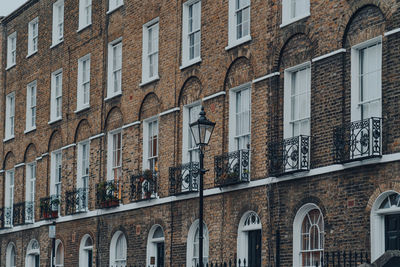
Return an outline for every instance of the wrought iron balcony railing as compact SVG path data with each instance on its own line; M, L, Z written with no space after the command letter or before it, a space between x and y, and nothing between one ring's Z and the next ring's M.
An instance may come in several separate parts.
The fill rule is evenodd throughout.
M5 226L5 219L4 214L5 208L0 208L0 229L4 228Z
M345 124L334 129L333 137L334 147L334 158L336 163L343 163L351 161L374 157L380 157L382 154L382 119L374 117L372 118L366 119Z
M51 195L51 196L43 198L40 199L40 217L43 219L51 219L58 218L59 212L60 200L60 196L56 195Z
M290 138L277 142L272 142L268 144L268 153L269 169L270 175L280 175L300 171L308 171L310 168L310 149L311 137L309 136L301 135L294 137Z
M65 199L66 207L66 214L69 215L82 212L86 212L88 209L88 202L89 192L88 188L79 188L74 190L66 192Z
M138 201L152 199L157 197L158 189L158 173L154 171L149 170L145 170L145 171L135 174L131 176L131 201Z
M174 167L170 167L169 170L170 191L170 195L175 195L188 192L195 192L199 190L199 178L200 174L199 172L200 166L198 162L192 162L184 164Z
M25 223L33 223L34 221L34 202L30 201L26 201L28 202L25 202Z
M8 228L12 227L13 219L13 208L11 207L5 207L4 210L4 228Z
M223 154L224 155L215 156L214 161L215 166L214 170L215 174L215 185L220 187L239 183L244 182L249 182L250 178L250 151L251 150L247 149L240 150Z
M109 208L119 206L120 202L122 198L122 183L121 183L117 180L108 180L110 181L105 181L98 184L97 183L96 192L96 203L99 208Z
M25 202L21 202L21 203L14 204L13 207L12 221L13 221L12 225L14 226L23 225L25 222Z

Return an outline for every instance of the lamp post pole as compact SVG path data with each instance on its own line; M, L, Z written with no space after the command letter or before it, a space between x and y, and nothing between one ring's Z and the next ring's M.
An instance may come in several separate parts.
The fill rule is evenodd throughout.
M200 146L200 177L199 206L199 266L201 267L205 266L203 264L203 213L203 186L204 182L203 181L203 177L205 172L204 167L204 146Z

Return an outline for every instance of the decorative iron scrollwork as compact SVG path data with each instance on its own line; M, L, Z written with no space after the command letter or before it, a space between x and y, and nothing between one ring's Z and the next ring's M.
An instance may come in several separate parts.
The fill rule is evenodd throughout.
M215 167L214 169L215 175L215 179L214 181L216 186L225 186L239 183L244 182L248 182L250 178L250 149L243 149L223 154L215 157L214 160Z
M137 173L137 174L131 176L131 200L133 201L137 201L150 199L155 198L157 197L158 189L158 173L154 171L149 170L145 170L145 171Z
M199 190L200 164L197 162L192 162L184 164L174 167L170 167L169 170L170 191L170 195L176 195L181 193L190 192L195 192Z

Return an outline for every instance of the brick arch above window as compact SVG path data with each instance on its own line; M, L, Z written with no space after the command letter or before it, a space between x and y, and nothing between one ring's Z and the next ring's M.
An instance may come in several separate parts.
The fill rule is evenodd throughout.
M58 149L62 147L62 138L61 131L59 130L54 130L51 135L49 140L48 147L48 151L53 151Z
M281 73L284 69L298 65L311 60L314 56L316 51L315 46L313 42L307 34L303 33L296 33L289 38L282 47L280 51L280 54L278 62L278 68Z
M158 97L155 93L148 93L144 98L141 104L139 114L139 120L141 120L155 116L159 114L163 109L162 110L162 105Z
M24 162L31 162L35 161L38 156L39 156L35 145L32 143L30 143L27 147L24 154Z
M3 169L8 170L8 169L12 169L15 165L16 164L16 160L14 155L13 152L9 151L6 155L4 159L3 165Z
M199 78L195 76L190 76L184 83L180 91L178 103L179 103L179 106L182 106L190 104L201 99L202 91L202 84Z
M92 136L91 127L90 123L85 118L78 123L75 133L74 142L77 143L81 141L85 140Z
M226 90L237 87L241 85L252 81L254 77L254 72L253 67L249 58L247 57L242 56L237 58L233 61L229 67L225 77L224 88Z
M124 122L124 118L122 113L119 107L114 107L108 112L105 125L105 128L107 131L120 128L123 126Z

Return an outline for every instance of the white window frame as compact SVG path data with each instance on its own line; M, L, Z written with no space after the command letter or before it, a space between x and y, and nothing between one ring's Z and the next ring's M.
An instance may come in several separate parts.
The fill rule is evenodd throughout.
M5 128L5 137L4 141L10 140L11 139L15 137L15 96L15 92L10 92L6 97L6 109Z
M38 51L38 43L39 23L39 18L37 17L35 18L29 22L28 27L28 53L27 57L28 57L34 54ZM36 27L36 31L35 33L35 29Z
M120 168L121 170L121 174L120 174L122 177L122 167L123 157L122 159L123 153L123 139L122 128L120 128L109 132L108 135L107 165L107 180L110 181L114 181L113 169ZM121 134L121 151L120 149L121 156L120 154L121 161L119 166L115 166L113 165L114 157L114 151L113 136L117 134Z
M64 17L64 0L57 0L53 5L53 13L52 34L52 47L53 47L64 41L64 22L65 24Z
M14 243L10 242L7 247L6 254L6 267L15 267L17 266L16 261L17 261L16 250L16 245L15 247ZM14 257L14 265L11 265L11 257ZM13 253L15 254L12 254Z
M164 231L162 227L161 226L157 224L158 225L153 225L149 232L147 241L147 245L146 256L147 254L146 261L146 266L157 266L157 244L162 243L164 243L165 239ZM158 238L154 238L153 236L155 232L160 227L163 232L163 237ZM151 263L151 259L153 256L156 260L154 265L152 264Z
M143 32L142 55L142 81L141 86L147 84L151 82L159 79L158 71L159 45L159 19L158 17L143 25ZM150 75L151 62L151 58L155 58L155 64L153 64L153 75ZM154 36L155 28L157 37L153 36L152 40L149 39L150 34L149 33L151 29ZM156 47L153 51L149 51L150 41L152 47Z
M201 13L202 15L201 9L201 0L189 0L183 4L182 28L182 65L180 68L182 69L202 61L201 60L201 38L202 40L201 33ZM199 26L199 55L198 57L194 56L194 58L190 59L190 36L189 27L189 7L197 3L198 3L200 4L199 9L200 7Z
M86 234L81 240L80 244L79 257L79 267L89 267L88 264L88 258L89 252L87 251L91 251L92 255L92 259L93 261L93 240L89 234ZM90 246L86 246L86 242L89 238L90 239L92 243L92 245ZM92 262L92 266L94 266L93 264Z
M150 162L149 164L150 159L154 159L155 157L156 161L158 161L159 147L159 137L160 139L159 133L160 135L159 128L159 117L158 115L144 120L143 123L143 162L142 167L143 165L143 170L150 169ZM157 122L157 156L149 157L149 124L156 122ZM158 171L158 167L156 163L156 169L151 171Z
M262 225L261 220L256 212L252 211L248 211L243 214L243 215L240 220L238 228L237 243L237 247L238 255L237 260L241 259L242 263L244 259L249 260L248 257L248 233L249 231L258 230L262 230ZM254 215L258 218L258 223L256 219L256 223L253 223L249 225L245 225L246 220L250 217L248 216L252 216Z
M50 181L51 179L50 194L52 195L56 195L60 197L62 193L62 150L60 149L52 152L51 153L51 164ZM58 157L60 157L59 160L60 165L58 165L57 158ZM60 170L57 168L61 168ZM59 187L58 189L57 191L57 187ZM59 173L56 172L59 171ZM56 192L59 191L59 193Z
M381 71L380 82L380 88L377 89L380 90L380 97L372 101L380 101L380 107L377 118L382 116L382 36L377 37L369 40L356 45L351 48L351 121L356 121L361 120L361 114L360 89L361 91L360 84L359 75L360 55L360 51L365 48L378 44L380 44L380 62L381 66L380 71Z
M51 93L50 114L50 119L49 124L61 120L63 111L62 106L62 97L63 77L63 71L64 70L60 69L52 73L51 86ZM56 81L57 81L56 77L59 76L60 74L60 91L58 95L57 92L57 86ZM57 115L57 113L61 113Z
M16 65L17 49L17 33L16 31L8 35L7 40L7 69L9 69Z
M86 109L90 107L90 92L91 82L90 84L91 76L91 70L90 72L91 66L91 56L92 55L88 54L79 59L78 62L78 66L77 89L77 108L75 112L78 112L84 109ZM86 69L84 69L84 65L86 65ZM87 77L85 78L85 72ZM87 98L86 100L85 102L85 98Z
M55 253L56 255L54 257L54 261L55 265L53 266L58 267L64 267L65 252L65 248L62 242L60 242L62 241L58 239L56 240L55 249ZM56 264L57 260L57 250L60 245L62 246L62 260L61 264Z
M36 184L37 166L36 161L29 163L26 164L26 191L25 196L26 202L31 202L32 204L32 215L33 215L30 221L28 222L32 223L34 222L34 218L35 212L34 213L35 207L36 188ZM28 220L28 212L26 212L26 217ZM26 206L26 211L28 208L28 206Z
M193 255L199 253L194 251L195 240L195 236L196 232L199 227L199 221L198 219L194 222L193 222L189 230L187 238L187 247L186 252L187 250L186 261L186 266L188 267L197 266L193 264L193 261L197 258ZM203 222L203 262L205 265L208 261L209 255L209 233L207 225Z
M301 231L304 218L310 211L315 209L319 210L320 213L322 217L321 217L323 221L322 223L325 228L325 223L323 214L321 210L318 206L313 203L308 203L304 205L297 211L293 224L293 266L296 267L301 267L301 235L302 231ZM324 229L322 229L320 233L325 234ZM325 247L325 245L323 245L323 250Z
M79 25L78 32L84 29L92 24L92 0L79 0Z
M191 123L190 120L190 110L195 107L200 109L199 110L200 113L201 109L201 103L200 101L196 101L183 107L183 115L182 136L182 163L189 163L191 160L189 155L190 151L198 150L198 148L189 148L191 140L192 141L194 141L189 125ZM198 119L198 115L197 114L196 119Z
M110 265L108 266L114 266L119 267L126 266L127 258L127 241L126 237L121 231L117 231L113 236L110 243ZM116 257L117 241L121 235L124 240L123 245L125 245L126 246L121 248L124 250L122 254L123 254L124 258L118 259ZM116 263L117 260L120 263Z
M252 92L251 83L246 83L237 87L230 89L229 94L229 144L229 152L237 151L235 141L236 137L236 94L241 91L248 90L249 90L249 96L250 104L249 102L250 110L250 129L249 127L250 131L249 133L250 137L250 143L251 145L252 114L251 112L252 108L251 100Z
M302 120L309 120L309 128L310 132L306 135L310 136L311 128L311 62L306 62L295 66L285 69L284 74L284 138L289 138L294 137L292 133L292 124L293 124L291 116L292 109L291 100L292 95L291 91L292 87L292 77L293 73L297 73L299 71L304 69L308 69L308 78L307 76L308 87L309 99L308 97L309 106L307 107L309 116L310 117L301 119Z
M29 243L27 249L26 257L25 262L25 267L40 267L40 248L39 243L36 239L32 239ZM36 256L39 256L39 266L36 266L35 264Z
M229 8L228 29L228 46L224 49L228 50L251 40L251 0L249 0L249 5L238 10L236 7L236 0L229 0ZM248 7L249 9L249 25L248 34L238 38L237 33L237 12L238 12Z
M109 2L109 8L107 12L107 14L111 13L119 8L124 5L124 4L123 0L111 0L107 1Z
M90 140L88 139L78 143L77 148L77 185L76 189L81 190L79 193L81 194L85 194L85 197L79 196L79 202L77 205L77 212L88 211L88 198L90 183ZM84 158L84 153L86 153L86 158ZM86 147L86 151L84 151L84 147ZM87 170L82 170L85 168ZM82 202L85 201L85 203Z
M310 0L282 0L282 23L279 27L283 27L293 23L297 21L307 17L310 16ZM305 12L301 14L296 15L293 17L291 17L291 13L293 12L293 4L299 1L303 1L305 5ZM295 13L298 10L294 10Z
M107 100L120 95L122 94L122 81L123 57L122 59L123 50L122 37L119 38L113 41L108 44L108 77L107 82L107 98L104 100ZM118 65L118 64L114 59L114 47L119 46L120 44L121 54L120 56L119 56L121 60L120 65L122 66L118 67L114 67L114 64ZM117 79L117 84L116 84L115 75L119 76L119 82ZM116 91L115 85L118 87Z
M25 129L24 133L27 133L36 129L36 125L37 107L37 81L35 80L27 85L26 102L26 122Z
M5 173L5 199L4 204L5 208L10 208L11 215L10 218L10 224L8 225L4 224L5 227L12 227L13 223L13 209L15 194L15 168L8 170ZM12 177L12 184L11 181L11 175Z

